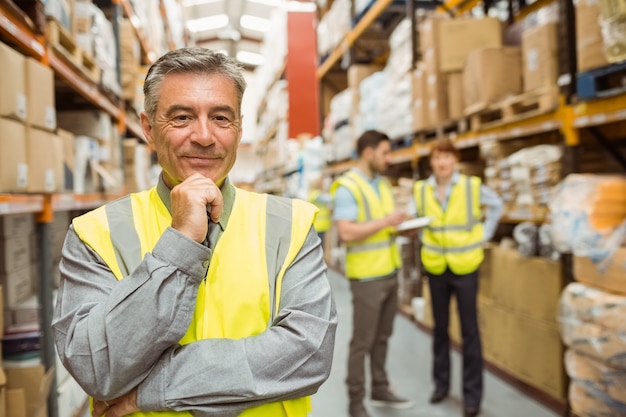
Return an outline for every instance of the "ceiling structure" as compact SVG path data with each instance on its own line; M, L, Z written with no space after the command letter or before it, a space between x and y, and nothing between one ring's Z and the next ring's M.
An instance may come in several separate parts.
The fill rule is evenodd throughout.
M244 65L252 67L262 64L263 57L259 55L265 32L269 29L269 20L273 10L285 3L285 0L182 0L186 31L192 44L222 51L235 58Z

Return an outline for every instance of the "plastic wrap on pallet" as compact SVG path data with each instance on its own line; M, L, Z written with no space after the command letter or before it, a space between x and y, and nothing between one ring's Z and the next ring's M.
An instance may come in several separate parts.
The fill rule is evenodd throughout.
M360 127L362 132L371 129L380 129L379 110L379 105L383 92L383 87L387 81L387 74L383 71L378 71L362 80L359 86L359 112L361 123Z
M556 188L549 205L551 211L554 241L558 250L564 253L573 253L578 256L586 256L596 259L608 259L620 247L626 235L626 176L612 175L570 174Z
M626 60L626 14L623 15L600 20L605 56L610 63L617 63Z
M597 360L570 349L565 352L565 364L566 372L575 388L570 390L570 401L573 410L581 415L606 416L626 416L626 371L613 368Z
M410 71L403 74L405 75L394 78L387 76L387 81L383 84L378 105L379 129L387 134L390 138L395 139L411 134L413 126L412 99L412 77Z
M561 336L565 345L572 349L601 361L612 367L622 370L626 370L626 322L624 318L626 314L626 296L612 294L581 283L574 282L567 285L563 291L559 303L558 319L560 326Z

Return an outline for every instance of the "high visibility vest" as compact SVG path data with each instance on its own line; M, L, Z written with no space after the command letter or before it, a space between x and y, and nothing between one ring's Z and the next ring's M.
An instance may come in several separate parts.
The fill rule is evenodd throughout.
M203 339L214 338L240 339L262 333L278 312L282 279L286 270L301 248L309 232L317 209L307 202L258 194L236 189L236 195L228 225L214 250L206 278L199 287L194 315L186 334L180 341L182 345ZM167 227L171 225L171 215L159 197L156 188L131 195L97 209L73 220L73 226L79 237L99 254L111 269L117 279L121 280L137 267L147 252L151 251ZM256 406L241 413L241 417L267 416L306 417L310 411L310 397L296 399ZM191 411L135 412L128 417L192 417ZM266 252L277 247L283 248L275 265L266 262ZM271 224L267 221L274 218L289 219L291 224ZM241 262L241 253L246 253L246 262ZM270 288L275 288L275 292L270 295Z
M395 227L386 227L365 239L361 241L346 243L346 276L351 279L370 279L382 277L392 274L402 265L399 251L395 239ZM384 179L379 181L378 192L358 173L353 171L349 171L336 180L331 187L331 192L333 196L339 186L344 186L353 194L358 206L357 222L362 223L382 218L394 211L394 200L391 185Z
M448 266L454 274L463 275L477 270L484 257L482 246L484 238L480 200L481 179L477 177L460 175L457 183L453 185L446 210L444 211L435 196L434 188L423 180L417 182L414 186L414 195L416 206L419 216L428 216L433 217L433 221L422 231L421 259L425 269L432 274L437 275L443 274Z
M314 189L310 189L308 197L308 201L316 206L320 210L316 215L314 223L314 227L317 232L325 232L329 230L331 226L331 211L330 207L326 204L318 200L321 194L320 190Z

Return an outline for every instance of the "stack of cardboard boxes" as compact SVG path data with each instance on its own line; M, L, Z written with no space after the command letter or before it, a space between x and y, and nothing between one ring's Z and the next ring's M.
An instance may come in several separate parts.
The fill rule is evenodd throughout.
M3 75L0 80L0 131L4 132L0 140L1 153L0 192L57 192L63 190L63 158L62 141L54 132L56 125L54 83L54 76L52 70L40 63L17 52L6 44L0 43L0 71Z

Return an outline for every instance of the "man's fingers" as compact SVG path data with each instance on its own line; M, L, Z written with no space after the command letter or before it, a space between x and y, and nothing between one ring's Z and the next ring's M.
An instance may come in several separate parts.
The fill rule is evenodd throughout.
M94 400L93 403L93 407L91 415L93 417L100 417L110 408L110 404L106 401Z

